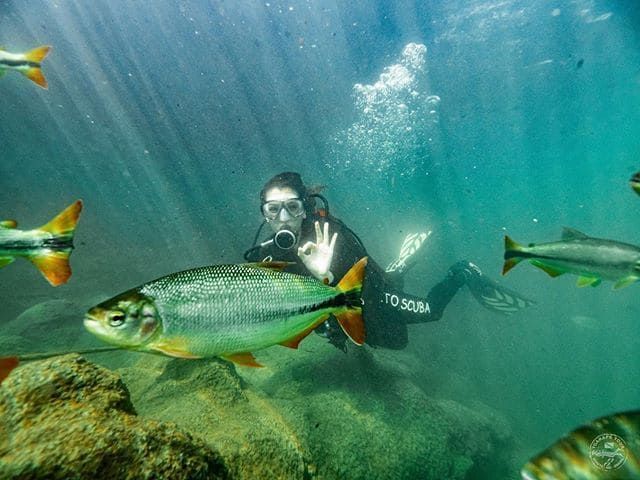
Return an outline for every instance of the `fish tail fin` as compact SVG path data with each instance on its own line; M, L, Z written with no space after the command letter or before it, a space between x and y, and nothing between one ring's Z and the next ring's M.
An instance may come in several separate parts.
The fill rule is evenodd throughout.
M77 200L60 213L49 222L38 229L39 230L45 231L57 236L72 237L82 208L82 200Z
M70 249L62 251L48 251L47 253L30 257L29 259L50 283L53 287L66 283L71 275L71 269L68 259L71 253Z
M4 357L0 358L0 384L19 364L19 359L15 355L10 357Z
M48 89L48 83L44 75L39 67L32 67L22 73L29 79L35 83L42 88L46 90Z
M38 63L42 62L49 53L52 47L49 45L42 45L24 54L25 60Z
M356 293L359 296L362 286L366 266L368 261L368 257L363 257L351 267L351 268L344 276L337 285L336 288L339 292L346 294Z
M368 258L364 257L351 267L335 288L347 297L347 309L342 312L334 314L340 326L349 339L357 345L363 345L365 341L365 329L362 317L361 302L360 297L365 270Z
M502 275L505 275L509 271L523 259L518 256L520 251L521 253L523 247L512 239L507 235L505 235L504 240L504 244L505 248L504 257L505 260L502 271Z
M68 259L71 253L73 246L73 237L75 229L82 207L82 200L77 200L60 213L49 222L38 229L53 234L54 238L50 247L44 250L44 253L31 256L29 260L37 267L52 286L57 286L65 283L71 275L71 270Z
M43 89L48 89L48 84L46 79L40 68L40 64L45 58L51 50L51 46L47 45L42 45L24 54L24 59L35 64L35 65L23 72L24 75Z
M335 316L342 330L352 342L361 347L365 342L366 333L362 316L361 308L356 308L358 309L347 310L341 313L336 313Z

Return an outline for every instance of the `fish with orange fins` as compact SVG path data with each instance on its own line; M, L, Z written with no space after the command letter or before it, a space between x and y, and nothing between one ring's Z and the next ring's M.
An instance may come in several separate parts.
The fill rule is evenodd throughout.
M82 207L82 200L78 200L69 206L48 223L36 229L25 231L17 229L17 222L13 220L0 221L0 268L12 263L16 257L22 257L28 259L37 267L53 287L66 283L71 275L71 271L68 259L73 248L73 238L75 229Z
M49 53L52 47L47 45L43 45L32 50L26 53L13 53L0 49L0 78L9 70L14 70L19 72L44 89L48 89L48 83L41 70L41 63Z
M282 262L271 262L206 266L171 274L124 292L90 309L83 320L86 329L107 343L126 349L156 353L182 358L222 357L240 365L260 367L251 352L277 344L296 349L299 343L330 316L334 315L348 338L360 346L365 342L365 331L362 316L361 291L367 257L363 257L353 266L334 288L314 278L281 271L289 264Z
M521 480L640 480L640 410L633 410L599 418L578 428L560 439L530 460L521 470Z
M565 227L562 232L562 237L560 241L526 245L522 245L505 236L504 264L502 273L505 274L521 261L526 260L552 277L556 277L565 273L578 275L577 287L598 286L602 280L609 280L614 282L614 289L622 288L640 280L640 247L616 241L591 237L577 230Z

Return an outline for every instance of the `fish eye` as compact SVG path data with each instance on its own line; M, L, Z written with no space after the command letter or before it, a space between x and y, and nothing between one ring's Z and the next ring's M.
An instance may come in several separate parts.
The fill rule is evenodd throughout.
M113 312L109 314L108 319L109 325L112 327L118 327L124 324L126 318L123 312Z

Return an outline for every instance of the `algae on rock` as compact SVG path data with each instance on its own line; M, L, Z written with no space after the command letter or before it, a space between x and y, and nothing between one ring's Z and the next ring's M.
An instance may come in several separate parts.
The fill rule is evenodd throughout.
M15 370L0 386L0 478L7 479L85 479L102 478L125 479L228 479L225 466L217 453L201 441L171 424L142 419L136 415L127 389L119 376L76 355L69 355L48 360L29 363Z

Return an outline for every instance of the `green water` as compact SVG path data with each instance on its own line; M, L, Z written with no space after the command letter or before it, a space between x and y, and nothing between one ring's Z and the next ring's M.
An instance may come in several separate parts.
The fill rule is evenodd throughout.
M640 244L636 220L640 202L626 182L640 166L640 17L635 3L599 0L471 2L233 2L193 0L165 3L146 1L47 2L6 0L0 3L0 45L10 52L22 52L44 43L54 45L42 68L50 87L45 91L13 71L0 78L0 218L14 218L24 230L42 225L78 197L85 201L71 260L73 275L66 285L52 289L30 263L20 260L0 270L0 346L35 351L92 344L81 328L85 309L126 289L174 271L208 264L240 262L260 222L258 193L266 179L285 169L299 171L308 183L325 185L332 212L355 230L381 265L393 259L406 232L433 229L424 260L406 276L407 291L423 296L459 258L473 260L489 276L537 301L535 306L508 318L482 309L464 289L453 300L440 323L411 326L409 347L401 352L367 349L364 361L350 349L346 358L314 336L301 345L305 352L266 350L270 373L238 370L257 395L266 395L288 429L304 438L305 450L324 478L390 478L424 474L417 459L429 454L429 422L438 416L425 405L439 401L466 411L457 417L460 440L450 440L451 452L474 450L472 439L484 421L505 434L504 444L490 436L494 449L475 470L453 461L470 478L516 478L518 466L563 434L592 418L640 406L637 319L637 284L615 292L607 282L597 288L577 289L572 275L553 279L524 263L501 279L504 234L524 243L557 240L564 225L594 236ZM142 371L131 370L140 356L125 354L96 360L127 375L134 401L144 401ZM367 464L345 463L336 470L344 450L377 435ZM372 420L356 422L341 444L336 431L350 415ZM320 408L324 395L344 400L335 417ZM180 422L159 407L143 406L141 415ZM410 416L418 426L404 440L394 425L411 425ZM27 317L34 325L16 325L16 317L46 301ZM331 433L317 434L315 424L327 425Z

